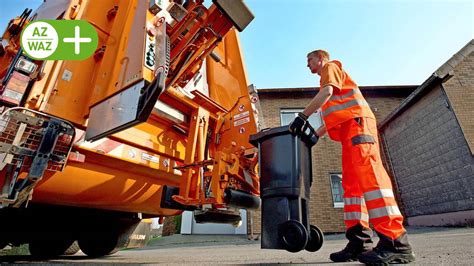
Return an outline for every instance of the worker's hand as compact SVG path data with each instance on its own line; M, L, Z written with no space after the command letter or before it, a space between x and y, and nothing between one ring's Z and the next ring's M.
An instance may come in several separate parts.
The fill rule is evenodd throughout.
M303 132L306 128L307 127L305 127L308 122L307 120L308 118L304 113L300 112L296 118L289 124L289 128L290 132L297 134L299 134Z

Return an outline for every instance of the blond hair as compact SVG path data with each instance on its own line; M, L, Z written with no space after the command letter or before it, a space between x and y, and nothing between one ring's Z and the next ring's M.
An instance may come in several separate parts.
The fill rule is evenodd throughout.
M330 58L330 56L328 52L324 50L315 50L313 51L309 53L308 53L307 57L316 56L321 59L329 60Z

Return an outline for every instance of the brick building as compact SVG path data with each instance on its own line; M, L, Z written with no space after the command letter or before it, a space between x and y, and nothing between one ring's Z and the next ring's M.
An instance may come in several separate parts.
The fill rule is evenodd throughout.
M386 119L379 124L380 133L384 140L387 161L395 178L402 205L402 211L407 219L408 224L429 226L474 224L474 103L474 39L470 42L437 70L390 114Z
M342 169L340 144L332 141L325 135L312 150L313 180L310 201L310 223L317 225L325 232L344 232L341 178ZM286 88L282 89L259 89L258 91L264 123L264 127L276 127L287 124L293 120L297 112L301 111L317 93L318 88ZM360 86L361 91L370 105L378 121L382 121L387 115L397 108L406 97L415 90L417 86ZM253 233L260 233L260 212L256 210L253 214ZM316 114L310 117L310 123L316 128L321 121L320 117Z
M370 105L378 121L382 155L385 164L393 183L397 200L401 210L409 225L439 226L446 225L474 225L474 151L474 40L471 41L438 69L420 86L360 86L361 91ZM324 232L344 232L341 178L341 146L324 135L312 150L313 183L310 201L310 223L318 225ZM318 88L270 88L257 90L260 99L262 128L277 127L288 124L309 102L317 94ZM248 212L248 234L260 234L260 210ZM318 115L313 115L309 120L315 128L322 121Z

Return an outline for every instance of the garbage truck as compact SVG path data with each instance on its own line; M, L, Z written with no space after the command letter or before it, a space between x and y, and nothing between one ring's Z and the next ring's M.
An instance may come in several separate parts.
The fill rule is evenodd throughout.
M131 233L142 219L177 215L186 210L193 210L196 222L237 224L242 223L239 208L256 209L260 206L257 150L249 142L249 135L257 133L258 121L257 117L258 96L248 82L238 35L255 18L242 0L213 0L211 4L200 0L177 1L155 0L45 0L37 10L26 9L22 14L11 19L0 39L0 246L29 244L30 254L40 256L66 255L75 244L88 256L94 257L112 254L125 245ZM92 56L83 60L36 60L25 53L20 44L22 30L35 20L83 20L93 26L98 35L98 46Z

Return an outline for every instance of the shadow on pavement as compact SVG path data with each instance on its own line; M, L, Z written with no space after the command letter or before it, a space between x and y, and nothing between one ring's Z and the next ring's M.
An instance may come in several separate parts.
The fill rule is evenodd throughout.
M43 264L55 264L76 263L72 261L80 261L81 264L93 264L97 265L106 264L138 264L135 262L128 262L123 260L123 257L111 255L102 257L94 258L89 257L85 255L61 256L49 259L36 257L29 255L4 255L0 257L0 264L8 263L12 263Z

